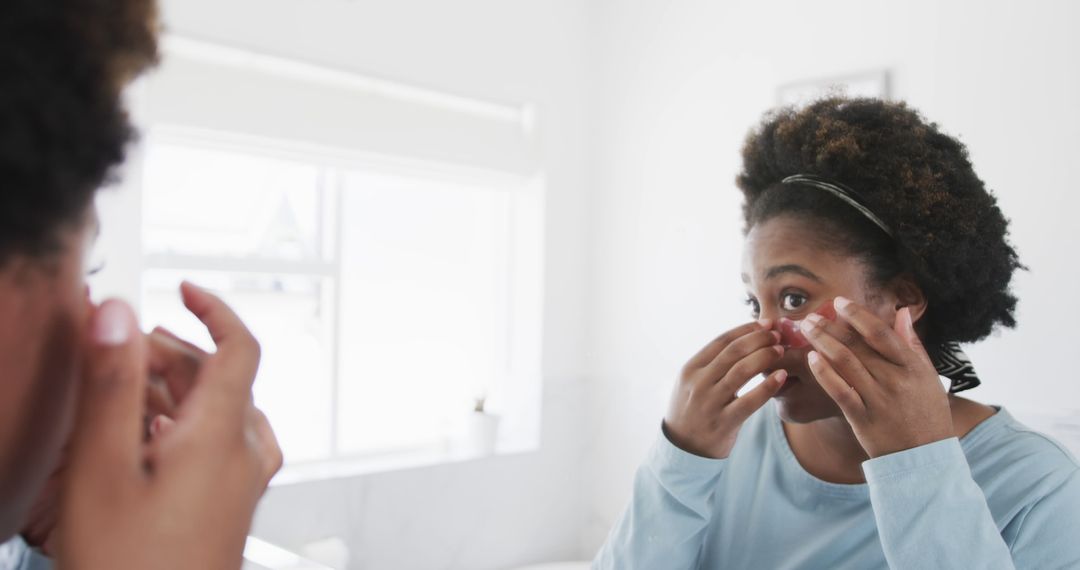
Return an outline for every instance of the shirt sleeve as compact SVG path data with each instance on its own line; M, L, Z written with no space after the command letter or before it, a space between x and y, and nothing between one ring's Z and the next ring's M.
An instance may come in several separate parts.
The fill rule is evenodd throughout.
M661 433L644 463L636 473L632 501L611 532L592 565L593 570L669 569L676 570L696 568L709 522L712 516L712 497L727 460L708 459L685 452L674 445Z
M28 546L21 537L17 536L0 545L0 570L51 570L53 566L51 561L47 558Z
M1028 509L1021 523L1011 550L1017 569L1071 569L1080 568L1080 470L1074 470L1064 483L1042 498Z
M19 569L22 570L52 570L54 565L51 559L45 556L35 549L30 549L24 562L24 566Z
M869 487L872 506L883 550L890 568L955 568L1016 569L1011 553L997 527L981 489L972 477L969 464L956 437L865 461L863 467Z

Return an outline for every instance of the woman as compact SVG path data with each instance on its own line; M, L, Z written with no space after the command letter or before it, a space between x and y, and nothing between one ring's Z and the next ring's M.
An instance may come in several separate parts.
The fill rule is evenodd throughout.
M710 343L687 363L677 384L658 441L636 476L633 500L596 559L594 568L643 569L716 568L1080 568L1080 470L1076 460L1055 442L1024 427L1001 408L990 407L955 395L978 384L977 375L957 345L984 339L996 325L1013 326L1016 300L1009 291L1011 276L1022 265L1006 239L1008 223L970 164L965 147L902 103L835 97L770 113L746 141L738 184L744 194L746 231L743 276L755 322L736 327ZM760 373L766 380L739 396L739 389ZM952 382L947 392L939 373Z
M162 331L142 335L130 307L116 300L93 306L85 289L86 258L97 229L92 197L121 159L133 132L120 99L125 84L156 60L156 10L153 0L6 0L0 4L0 347L0 541L0 569L27 564L26 542L56 556L60 566L86 569L151 568L238 568L255 506L282 459L266 418L252 405L251 386L259 360L259 346L233 312L215 296L187 284L182 291L184 303L207 327L218 348L212 356ZM172 417L157 416L146 434L147 399L157 401ZM164 378L165 388L155 393L148 379L151 373Z

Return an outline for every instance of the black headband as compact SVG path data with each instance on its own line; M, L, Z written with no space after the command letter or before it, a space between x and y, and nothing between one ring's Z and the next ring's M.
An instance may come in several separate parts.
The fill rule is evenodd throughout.
M938 346L936 353L931 353L938 374L949 379L951 383L949 392L954 393L976 387L981 383L969 358L956 342L947 342ZM814 188L829 193L856 210L895 240L895 235L892 229L868 207L860 195L848 186L812 175L796 174L782 179L782 185L797 185Z

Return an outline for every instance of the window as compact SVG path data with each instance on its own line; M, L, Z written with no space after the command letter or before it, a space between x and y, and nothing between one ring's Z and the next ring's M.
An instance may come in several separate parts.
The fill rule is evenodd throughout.
M535 183L515 176L475 173L288 147L263 141L253 144L215 136L150 136L147 141L143 160L141 313L145 323L159 323L208 347L211 342L199 323L182 308L176 290L181 279L189 279L223 294L262 342L263 360L255 387L256 402L271 419L289 465L408 452L452 453L461 424L481 397L489 409L502 416L501 449L535 447L538 429L538 384L540 199Z

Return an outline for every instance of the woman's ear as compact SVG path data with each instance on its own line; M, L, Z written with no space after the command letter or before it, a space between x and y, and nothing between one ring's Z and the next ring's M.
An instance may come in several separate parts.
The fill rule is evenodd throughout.
M896 311L907 306L910 311L913 323L917 323L925 313L927 308L927 299L921 288L912 275L905 274L895 278L892 284L892 288L896 298Z

